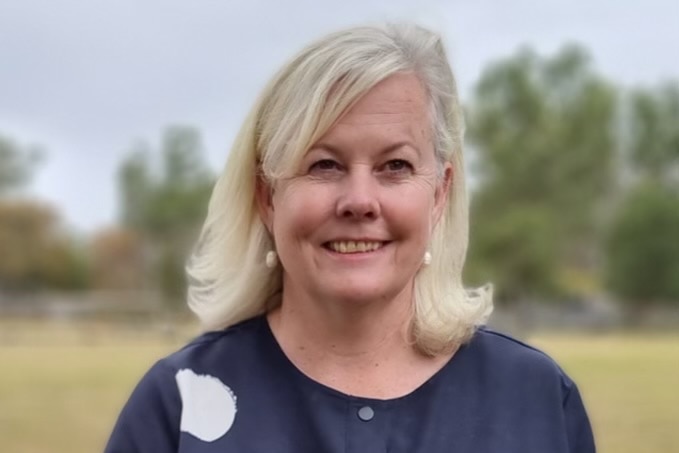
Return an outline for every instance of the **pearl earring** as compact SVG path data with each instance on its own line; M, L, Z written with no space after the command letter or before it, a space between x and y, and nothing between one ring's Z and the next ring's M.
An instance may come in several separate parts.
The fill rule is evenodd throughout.
M275 251L271 250L269 251L268 251L266 255L265 262L267 268L272 269L276 267L278 260L277 254Z
M426 266L430 264L431 264L432 258L432 256L430 252L428 251L426 251L423 258L423 264Z

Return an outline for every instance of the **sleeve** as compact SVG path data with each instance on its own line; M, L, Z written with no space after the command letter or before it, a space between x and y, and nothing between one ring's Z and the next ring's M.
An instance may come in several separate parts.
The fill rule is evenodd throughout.
M593 433L584 405L579 392L574 382L564 400L563 404L566 426L569 448L569 453L595 453L596 451Z
M140 381L123 408L115 425L106 447L103 453L176 453L178 449L180 419L181 415L181 401L172 369L167 364L161 360L154 365Z

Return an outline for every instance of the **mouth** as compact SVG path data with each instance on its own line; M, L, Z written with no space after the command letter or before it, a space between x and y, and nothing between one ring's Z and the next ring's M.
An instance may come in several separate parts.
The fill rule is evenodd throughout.
M389 242L385 241L357 241L349 240L343 241L329 241L323 244L323 247L331 251L342 254L352 254L373 252L382 248Z

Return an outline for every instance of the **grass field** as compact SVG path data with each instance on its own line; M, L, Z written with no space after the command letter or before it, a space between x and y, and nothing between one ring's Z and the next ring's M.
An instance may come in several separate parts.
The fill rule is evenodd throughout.
M102 450L119 409L142 374L157 358L179 347L190 334L185 332L170 337L167 332L114 328L104 325L75 326L68 324L2 322L0 327L0 427L1 451L11 453L89 453ZM556 358L579 385L591 416L600 453L679 452L679 335L545 335L536 335L528 340Z

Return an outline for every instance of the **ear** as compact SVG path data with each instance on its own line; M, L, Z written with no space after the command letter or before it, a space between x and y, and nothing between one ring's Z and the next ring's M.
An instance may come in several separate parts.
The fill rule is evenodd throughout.
M270 234L273 234L273 188L269 182L265 179L263 175L259 174L256 177L255 197L260 218L266 227Z
M451 186L453 182L454 173L452 164L449 162L445 162L443 172L443 178L439 181L435 190L434 199L433 222L433 226L437 225L444 211L448 201L448 197Z

